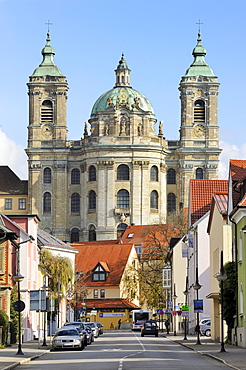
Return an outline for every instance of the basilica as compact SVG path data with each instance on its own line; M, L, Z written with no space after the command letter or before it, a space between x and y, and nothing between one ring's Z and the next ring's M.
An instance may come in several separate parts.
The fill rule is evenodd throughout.
M192 53L194 58L179 84L181 111L179 141L170 141L164 137L162 123L158 121L150 101L146 97L131 86L131 71L123 53L115 72L115 86L102 94L94 103L88 122L85 123L83 137L73 142L67 138L68 127L66 117L66 107L68 95L68 81L54 61L55 52L51 44L50 35L48 32L45 46L42 50L43 60L28 79L29 110L28 141L26 151L28 158L28 175L29 213L38 215L41 219L40 228L60 239L69 242L117 239L129 224L146 225L166 222L168 215L188 207L188 191L190 179L218 179L219 148L218 125L218 80L205 60L206 51L202 44L201 34L198 33L197 43Z

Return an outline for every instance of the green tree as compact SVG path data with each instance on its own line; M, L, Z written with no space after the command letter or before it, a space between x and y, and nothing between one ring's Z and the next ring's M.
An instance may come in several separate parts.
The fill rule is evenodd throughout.
M4 311L0 310L0 326L2 326L2 338L0 338L1 341L3 345L5 345L7 344L8 334L8 330L9 318L7 314Z
M10 322L11 344L16 343L18 332L18 312L14 309L14 305L15 303L18 299L18 294L17 283L13 288L11 292L10 303Z
M227 262L224 266L224 272L227 276L227 279L223 282L224 286L223 303L223 315L228 327L228 341L230 344L232 337L232 330L234 326L234 318L236 314L236 299L237 293L236 295L237 287L237 281L236 266L235 262Z

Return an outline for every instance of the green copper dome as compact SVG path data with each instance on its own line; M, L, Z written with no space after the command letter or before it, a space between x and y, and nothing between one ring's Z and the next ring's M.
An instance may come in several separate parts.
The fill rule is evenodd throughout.
M206 54L206 49L202 46L201 39L201 35L202 34L198 33L197 45L196 46L193 50L194 61L193 62L187 70L185 74L185 76L215 76L212 70L205 61L204 58Z
M117 109L119 107L125 106L130 110L134 107L138 108L146 112L151 112L149 113L155 118L154 110L150 102L144 95L137 91L133 89L130 85L130 70L124 58L123 53L120 61L115 71L116 75L116 82L115 87L108 91L103 94L98 98L93 106L91 113L91 118L97 118L98 115L97 112L103 111L109 108Z
M56 65L53 60L53 56L55 55L55 51L54 50L50 44L50 34L48 31L47 35L46 44L44 48L42 49L41 53L43 56L43 60L39 67L35 69L32 75L33 76L47 76L45 75L52 76L63 76L62 72L61 71Z

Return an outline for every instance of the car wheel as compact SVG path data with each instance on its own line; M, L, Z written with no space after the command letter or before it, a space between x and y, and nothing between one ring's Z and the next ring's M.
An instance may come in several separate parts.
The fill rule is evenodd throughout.
M158 333L154 335L156 336L154 337L158 337Z
M210 329L206 330L205 335L205 336L210 337L211 335L211 331Z
M141 337L144 337L144 335L145 334L141 333Z

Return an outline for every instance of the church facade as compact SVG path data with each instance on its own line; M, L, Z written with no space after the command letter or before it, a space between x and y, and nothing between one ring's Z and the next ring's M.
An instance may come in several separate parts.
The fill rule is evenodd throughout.
M145 225L166 222L168 215L187 207L189 180L195 178L218 179L219 146L217 113L219 81L204 59L206 51L201 42L201 35L198 34L197 44L193 51L194 60L181 79L180 86L181 113L180 138L176 141L168 141L163 135L162 121L158 123L151 103L145 96L131 87L129 68L123 54L115 71L115 86L97 99L92 109L89 120L85 123L83 138L73 141L67 139L66 109L68 86L67 80L53 60L55 53L50 43L50 36L48 32L45 46L42 50L43 60L30 77L28 82L29 108L28 142L26 151L29 163L28 194L28 209L30 213L39 215L42 229L62 240L74 242L114 239L120 236L129 224Z

